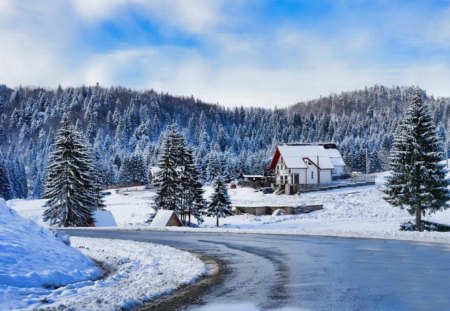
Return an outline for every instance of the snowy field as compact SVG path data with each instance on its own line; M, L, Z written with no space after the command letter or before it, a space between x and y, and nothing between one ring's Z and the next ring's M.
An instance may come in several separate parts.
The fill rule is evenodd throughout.
M316 192L290 196L286 195L264 194L251 188L228 189L232 203L237 206L256 206L260 205L285 206L295 206L303 204L322 204L325 209L307 214L278 216L266 216L238 215L219 220L221 227L215 228L215 219L206 217L204 223L197 229L181 228L169 228L164 230L190 230L248 232L294 234L339 236L414 240L434 242L450 243L450 233L422 232L399 232L399 225L404 221L413 219L406 210L402 210L387 203L383 198L384 194L380 190L385 174L380 174L376 186L370 186L341 189L323 192ZM119 228L135 228L148 229L148 224L144 222L153 211L151 207L155 194L155 190L145 190L141 187L130 189L135 191L117 193L113 190L111 195L105 196L107 209L111 211L117 221ZM12 200L7 203L24 216L38 220L43 211L44 200ZM449 210L425 216L426 220L450 224L450 208ZM205 197L209 198L212 192L212 187L205 187Z
M78 310L107 310L130 309L164 294L169 293L180 286L194 282L206 272L206 267L200 259L189 253L165 246L138 242L82 238L72 238L72 247L68 246L46 229L44 229L32 221L19 216L8 208L0 198L0 273L0 310L62 308L69 306ZM93 260L102 263L104 269L98 268Z

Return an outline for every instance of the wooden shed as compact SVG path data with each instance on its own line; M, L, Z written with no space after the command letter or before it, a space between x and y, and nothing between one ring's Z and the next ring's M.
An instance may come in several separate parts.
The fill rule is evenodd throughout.
M172 210L168 210L160 209L156 214L152 221L150 225L150 228L160 228L168 226L175 226L179 227L183 225L181 221L177 215Z

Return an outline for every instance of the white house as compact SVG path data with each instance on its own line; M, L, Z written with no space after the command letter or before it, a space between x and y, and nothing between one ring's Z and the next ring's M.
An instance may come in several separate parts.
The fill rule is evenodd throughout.
M277 146L269 169L275 172L277 185L299 185L303 186L320 185L331 183L333 176L339 176L344 174L345 164L340 153L334 144L322 144L318 145L306 144L285 144Z

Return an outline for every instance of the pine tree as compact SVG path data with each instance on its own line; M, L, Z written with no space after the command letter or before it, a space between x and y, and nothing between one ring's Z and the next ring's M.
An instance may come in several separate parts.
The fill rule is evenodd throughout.
M391 154L391 164L392 175L388 180L385 192L387 195L386 200L395 206L406 207L409 213L415 215L417 230L423 231L422 217L426 211L430 213L447 208L450 195L447 189L448 182L445 178L446 171L443 164L439 164L441 153L441 144L437 137L431 114L418 93L407 110L405 116L397 131Z
M194 216L198 221L202 221L202 210L204 207L203 191L198 168L194 160L193 151L187 147L187 143L183 135L180 133L175 125L171 125L165 133L162 145L159 166L161 170L156 175L156 182L158 186L157 196L155 202L155 209L161 208L174 210L180 217L183 222L191 222L191 216Z
M171 126L166 132L163 139L160 156L159 165L160 171L156 174L156 178L158 185L157 195L155 201L155 210L164 209L173 210L178 212L179 204L179 185L178 181L179 177L179 171L177 170L177 166L179 159L179 152L178 147L176 144L178 139L177 136L177 131L175 126Z
M216 150L212 150L209 155L208 160L207 173L207 177L209 181L213 181L216 177L220 175L221 171L220 163L218 157Z
M183 174L181 189L184 200L186 206L185 211L188 217L187 220L190 226L191 222L191 216L194 216L198 222L203 222L203 210L205 207L205 201L203 197L204 192L202 186L200 175L197 164L195 163L192 148L186 148L183 166Z
M80 135L69 122L67 116L63 116L60 129L57 134L53 151L50 156L46 174L44 197L49 199L45 205L46 209L43 215L44 221L49 221L51 225L66 226L88 226L93 223L92 212L99 207L96 199L94 193L96 191L92 174L92 159L87 146Z
M123 161L120 171L120 181L123 183L134 183L147 184L147 173L142 156L140 155L133 155L129 157L126 157Z
M213 189L214 187L214 192L211 198L211 202L209 204L206 212L207 216L211 216L216 217L216 226L219 226L219 218L224 218L233 215L231 204L226 186L224 182L220 176L214 180Z
M9 179L8 172L6 165L6 161L4 160L1 151L0 154L0 198L7 200L11 199L11 188Z

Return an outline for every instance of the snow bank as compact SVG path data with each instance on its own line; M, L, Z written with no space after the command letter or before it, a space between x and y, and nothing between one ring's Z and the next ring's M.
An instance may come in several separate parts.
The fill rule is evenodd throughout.
M19 216L16 212L8 208L4 200L0 198L0 310L10 309L9 303L13 303L15 299L22 300L22 296L17 294L28 288L57 287L63 285L97 278L102 275L102 271L89 259L78 250L66 245L49 231L41 227L32 221Z
M82 282L39 294L39 300L45 299L48 303L41 303L33 306L39 308L47 307L58 309L67 306L75 310L114 310L129 309L139 306L146 302L173 291L183 285L193 283L206 272L206 266L201 260L192 254L169 247L150 243L116 240L72 237L72 245L79 247L82 252L98 261L103 262L106 267L111 270L110 275L104 279L91 282Z

